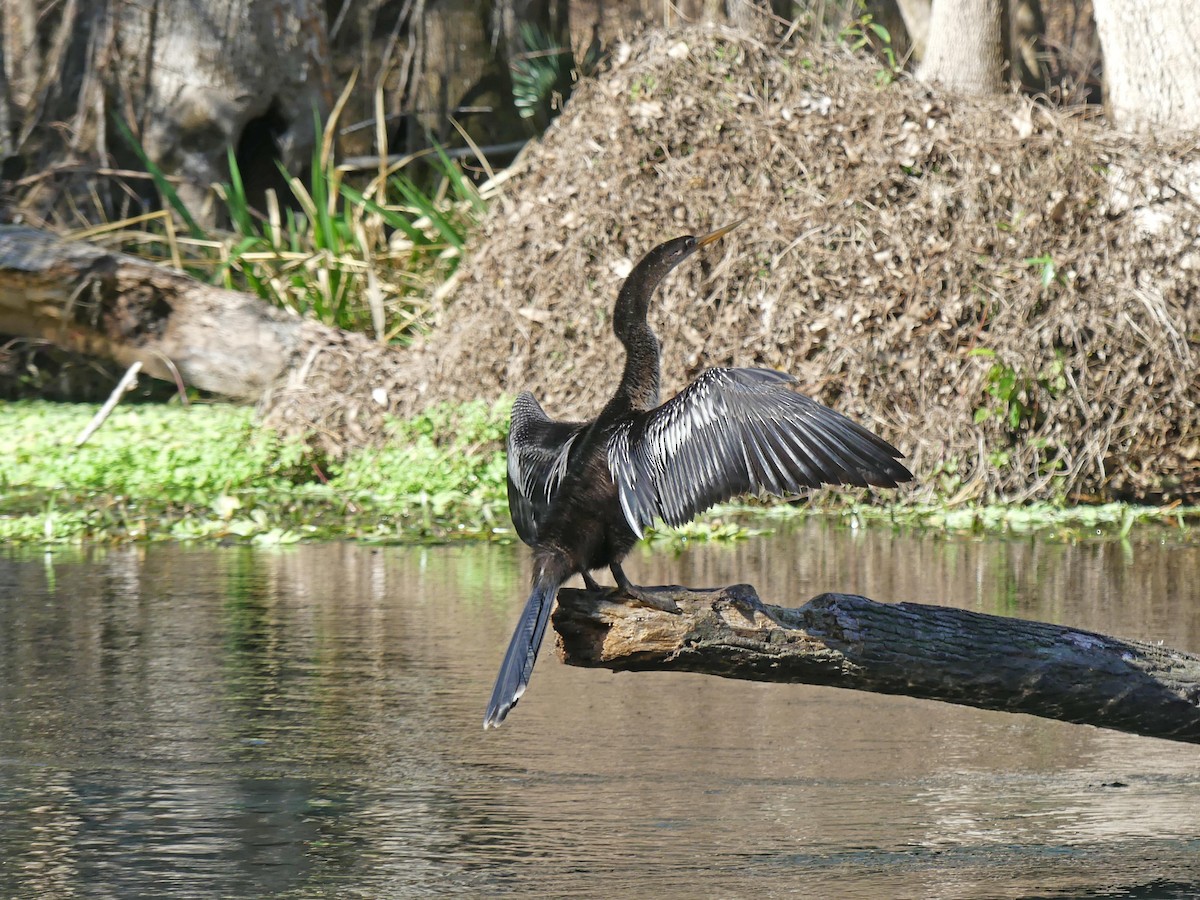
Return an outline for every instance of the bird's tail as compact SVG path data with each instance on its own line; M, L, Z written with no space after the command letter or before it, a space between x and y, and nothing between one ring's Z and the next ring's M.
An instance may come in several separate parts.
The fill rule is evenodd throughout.
M529 682L558 588L563 579L544 571L535 581L530 595L508 646L485 714L484 728L499 726L523 694Z

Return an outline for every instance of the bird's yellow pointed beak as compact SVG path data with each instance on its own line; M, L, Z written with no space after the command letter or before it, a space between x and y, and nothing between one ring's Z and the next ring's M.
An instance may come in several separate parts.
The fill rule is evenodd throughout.
M746 221L746 219L742 218L728 225L697 238L696 243L696 247L702 247L719 239L733 230Z

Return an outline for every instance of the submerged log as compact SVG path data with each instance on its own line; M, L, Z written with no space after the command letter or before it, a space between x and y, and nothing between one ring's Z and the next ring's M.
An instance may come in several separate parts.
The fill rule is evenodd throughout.
M1179 741L1200 743L1200 657L1161 646L1046 623L989 615L956 608L910 603L880 603L859 595L824 593L798 609L763 604L748 584L713 590L663 589L681 608L677 614L612 601L609 594L562 588L553 616L561 657L567 664L623 671L686 671L740 679L822 685L923 698L1000 711L1020 713Z

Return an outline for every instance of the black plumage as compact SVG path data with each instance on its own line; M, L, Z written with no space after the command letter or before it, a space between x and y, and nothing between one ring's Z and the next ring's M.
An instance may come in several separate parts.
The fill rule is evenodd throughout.
M673 398L659 406L659 342L647 322L648 304L657 285L679 262L736 227L729 226L701 237L685 236L658 245L641 260L622 285L614 311L614 332L626 350L625 370L615 393L596 419L588 422L558 422L549 418L532 395L524 391L514 403L507 445L509 507L519 537L533 548L533 589L504 658L485 717L484 728L499 725L527 687L558 587L577 572L591 589L599 589L589 572L609 567L620 591L638 601L658 606L652 593L633 587L619 564L655 517L673 526L682 524L717 503L746 492L787 496L821 484L895 486L913 476L898 460L901 454L887 442L838 413L792 390L793 376L767 369L711 368Z

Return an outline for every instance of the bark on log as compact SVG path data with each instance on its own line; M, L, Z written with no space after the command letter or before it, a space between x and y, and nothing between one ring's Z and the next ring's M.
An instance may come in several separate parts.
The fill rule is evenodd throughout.
M711 590L666 589L680 607L678 615L610 601L609 595L562 588L553 616L561 657L567 664L624 671L687 671L741 679L823 685L923 698L1000 711L1015 712L1185 742L1200 743L1200 657L1159 646L1051 624L989 615L955 608L909 603L882 604L861 596L826 593L795 609L762 604L749 584Z

